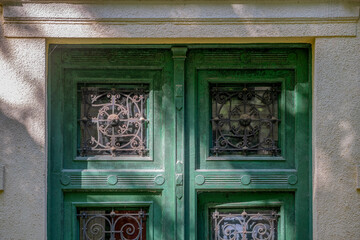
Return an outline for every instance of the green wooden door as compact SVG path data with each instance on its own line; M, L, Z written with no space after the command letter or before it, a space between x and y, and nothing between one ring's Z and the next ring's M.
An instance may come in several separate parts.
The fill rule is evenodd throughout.
M191 45L187 46L81 45L53 45L49 51L48 113L49 131L48 212L48 239L234 239L311 239L310 164L310 98L311 90L309 65L310 61L309 45Z
M311 206L309 197L311 186L310 175L310 98L311 90L309 65L310 61L309 48L303 45L244 45L240 46L215 46L211 48L189 49L186 67L186 87L187 135L185 148L188 162L188 184L189 194L187 239L210 239L214 240L227 239L311 239L310 210Z

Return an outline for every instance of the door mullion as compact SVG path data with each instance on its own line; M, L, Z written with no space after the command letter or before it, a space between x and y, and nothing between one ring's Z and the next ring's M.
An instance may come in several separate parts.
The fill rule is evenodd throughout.
M176 136L175 141L175 178L176 176L175 183L176 183L175 190L176 214L175 227L176 231L175 240L181 240L185 239L185 234L184 221L185 217L184 190L184 146L184 91L185 69L185 61L187 49L186 47L174 47L172 48L174 63L174 81L175 93L174 97L175 107L175 128L175 132Z

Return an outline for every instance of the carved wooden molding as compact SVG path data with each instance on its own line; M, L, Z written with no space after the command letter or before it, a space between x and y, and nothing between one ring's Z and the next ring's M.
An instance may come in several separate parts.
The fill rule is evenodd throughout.
M75 189L90 188L99 188L116 187L124 189L133 188L136 186L136 188L157 188L165 183L165 178L162 174L148 175L126 175L115 173L108 173L110 174L98 175L91 175L69 174L62 174L60 178L60 182L63 186L63 188Z
M195 179L196 184L199 185L209 186L214 185L231 185L235 186L248 185L264 185L268 184L285 185L295 185L297 182L297 176L293 174L278 174L274 175L254 174L247 175L237 174L230 174L228 175L207 175L205 176L201 175L197 175Z

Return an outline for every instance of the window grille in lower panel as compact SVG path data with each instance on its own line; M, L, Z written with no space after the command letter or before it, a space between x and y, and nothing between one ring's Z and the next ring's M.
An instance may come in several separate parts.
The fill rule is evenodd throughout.
M77 216L79 220L80 234L80 240L146 240L146 221L148 215L144 209L132 210L102 209L79 209Z
M211 220L211 230L212 240L278 240L278 230L277 232L279 214L277 210L261 209L213 209L210 214Z

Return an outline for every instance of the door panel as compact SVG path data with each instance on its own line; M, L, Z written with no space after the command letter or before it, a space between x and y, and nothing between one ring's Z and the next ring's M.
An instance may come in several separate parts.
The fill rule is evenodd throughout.
M172 55L170 49L129 49L119 46L108 48L100 47L68 46L53 46L49 71L49 121L51 125L49 133L50 146L49 153L49 206L48 210L49 222L48 239L95 239L103 237L107 239L126 237L130 239L173 239L175 233L174 212L175 206L174 167L174 144L169 144L174 140L173 69ZM141 226L145 229L139 236L137 232ZM139 220L144 221L142 225L134 226ZM167 230L162 230L166 223Z
M294 115L294 89L295 83L294 71L288 70L232 70L202 70L198 71L198 80L197 109L199 116L203 116L198 123L199 134L200 138L198 139L199 153L198 165L200 169L242 169L287 168L294 168L294 152L293 152L295 140L294 135ZM265 137L258 136L261 143L247 144L248 151L241 147L236 148L234 145L244 142L246 134L237 133L231 134L242 136L234 140L233 147L229 146L231 144L228 139L222 138L226 145L223 149L229 149L233 152L227 152L221 148L221 141L217 140L219 146L214 146L213 139L217 137L214 136L212 128L216 126L220 129L218 135L222 135L225 127L228 116L221 116L227 114L231 115L230 124L234 132L247 131L248 140L261 132L265 129L273 126L277 126L276 131L278 135L278 142L269 145L268 149L275 146L279 149L273 154L270 150L266 153L256 153L252 149L261 148L257 145L266 145L265 140L267 139L272 140L269 136ZM265 101L263 96L272 91L273 86L277 86L276 95L277 98L276 105L270 104L251 103L250 100L248 106L241 104L242 102L237 95L242 94L247 95L255 94L259 97L251 96L254 100ZM225 100L219 100L222 104L217 103L218 108L222 108L215 116L211 116L215 110L213 106L216 98L227 97L233 93L232 99L240 102ZM276 107L276 117L278 121L271 118L267 118L269 113L264 109L272 107ZM248 116L252 119L248 126L243 126L238 122L243 115ZM212 97L214 88L224 91ZM214 153L214 147L220 147L219 153ZM234 105L229 109L225 108L231 103ZM261 114L262 121L256 116ZM267 90L256 90L265 87ZM272 126L265 126L268 122ZM251 131L258 131L250 135ZM220 120L212 120L215 117ZM265 113L260 113L262 109ZM230 128L228 134L232 131ZM246 107L251 109L246 110Z
M159 229L154 227L154 223L161 223L164 216L162 216L161 195L145 194L139 194L135 192L121 193L95 193L81 194L77 193L65 195L64 204L64 220L65 224L64 239L101 239L102 236L105 239L123 239L120 237L126 237L129 239L136 239L143 240L161 238L162 233Z
M278 214L277 235L261 235L265 239L311 239L310 210L310 152L310 130L309 126L311 89L309 68L310 58L308 45L301 48L278 48L274 46L265 46L243 45L230 47L224 46L215 46L211 48L190 49L187 56L186 100L187 120L187 154L189 161L189 217L190 227L187 239L231 239L228 237L253 239L261 233L260 229L247 229L245 223L248 218L241 214L259 209L259 216L263 212L275 210ZM259 123L270 123L266 125L271 129L277 124L276 138L267 137L271 144L264 147L264 133ZM274 85L279 87L275 104L271 104L277 111L266 111L271 116L264 116L265 108L270 105L265 96L270 96ZM215 220L220 221L222 216L228 223L224 225L212 225ZM196 232L196 237L190 233ZM271 149L276 150L274 155Z
M162 109L164 97L171 97L165 96L161 89L163 85L161 71L147 70L139 70L135 71L127 70L65 70L65 88L64 105L70 107L65 107L64 118L65 131L64 140L64 168L109 169L135 169L137 168L162 169L164 164L164 152L161 148L165 140L165 133L162 125L165 109ZM123 142L118 142L122 145L128 146L123 149L134 150L128 154L127 152L121 151L122 146L118 147L110 142L109 150L112 146L115 146L115 153L113 157L110 150L101 152L97 149L102 149L106 150L106 146L102 148L97 140L93 145L99 145L88 153L82 149L91 148L92 144L83 145L85 141L97 136L97 129L104 125L105 130L113 129L121 133L103 135L105 139L111 139L112 136L119 136L132 135L131 130L136 131L135 123L145 127L142 134L148 135L144 138L144 145L136 141L143 141L143 140L132 136L128 137L119 137L115 138L117 142L123 138ZM115 115L120 116L120 120L114 128L107 123L113 107L111 104L112 99L107 97L108 94L115 98L115 96L120 95L115 104ZM85 104L83 98L87 97L89 102L92 94L96 97L104 96L92 104ZM144 112L140 118L144 118L144 121L136 121L138 112L143 104ZM143 155L135 153L139 147L145 147ZM140 98L146 96L145 103L136 102L136 98ZM89 136L82 136L82 133L90 130L94 130ZM81 110L85 106L89 110L86 117ZM131 112L134 116L126 116L125 113ZM144 88L145 93L136 93ZM126 96L131 100L125 102ZM112 164L104 164L106 160ZM132 95L127 95L126 89ZM99 113L105 113L102 118ZM156 108L157 113L153 114ZM155 145L154 142L161 143ZM106 107L108 112L104 111Z
M199 198L199 226L198 239L214 239L218 240L233 237L240 239L244 236L248 239L274 239L293 239L295 231L294 225L295 221L294 194L281 192L266 192L262 193L256 192L246 192L246 194L239 192L231 193L201 192Z

